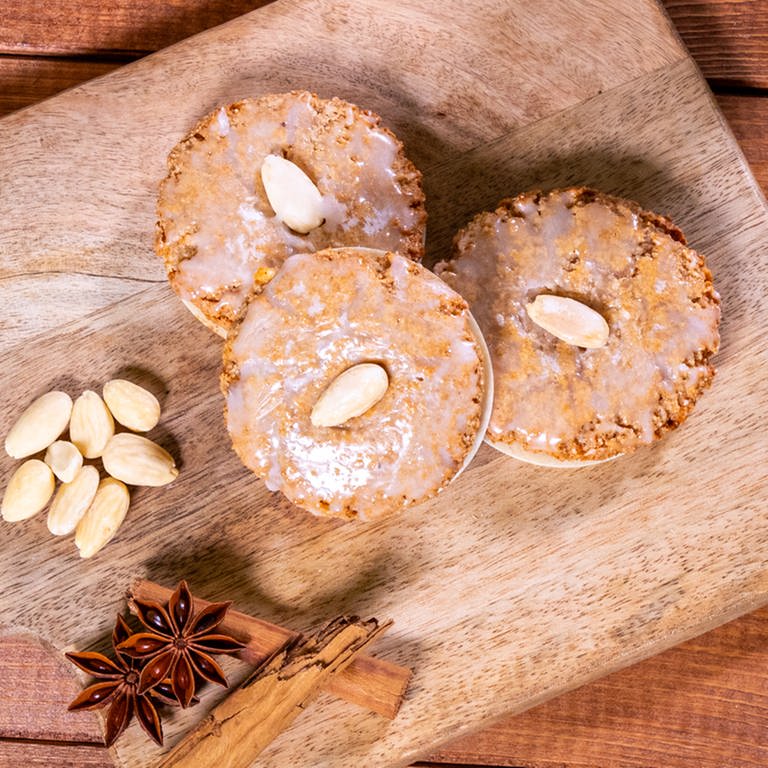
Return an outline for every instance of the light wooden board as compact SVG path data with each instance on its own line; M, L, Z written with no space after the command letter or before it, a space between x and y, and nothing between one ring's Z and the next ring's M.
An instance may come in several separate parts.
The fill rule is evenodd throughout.
M379 0L354 2L281 1L0 122L0 299L4 303L1 431L34 394L61 385L73 393L126 370L160 387L165 416L156 437L182 459L182 477L166 489L136 491L128 521L117 539L92 562L80 562L71 541L49 538L43 518L0 528L2 623L37 632L59 648L103 642L128 580L136 574L171 584L184 575L203 597L234 599L241 609L302 630L346 610L396 619L396 626L379 644L380 655L415 668L413 687L394 723L324 697L262 756L259 766L403 766L450 737L534 704L694 635L768 600L764 414L768 403L765 379L766 207L702 80L658 8L650 2L463 2L390 4ZM593 469L561 472L525 467L485 447L464 476L438 499L392 520L366 526L315 520L292 508L244 470L228 446L217 385L220 344L177 303L151 250L155 188L168 150L198 117L223 101L294 87L308 87L374 108L405 139L409 154L426 173L432 256L443 253L453 231L475 212L529 186L588 182L672 215L709 259L724 303L723 343L717 380L684 427L650 450ZM154 765L158 754L133 726L117 748L122 765ZM201 712L192 710L169 727L170 745ZM3 457L1 481L15 465Z

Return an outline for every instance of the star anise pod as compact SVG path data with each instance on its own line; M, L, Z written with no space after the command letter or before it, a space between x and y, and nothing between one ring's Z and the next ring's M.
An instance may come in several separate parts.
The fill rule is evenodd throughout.
M140 695L154 688L170 677L172 690L182 707L187 707L194 697L199 677L227 688L228 683L222 670L212 657L216 654L233 654L245 646L228 635L212 632L223 620L231 602L214 603L194 614L192 596L185 581L181 582L172 594L166 607L157 602L134 599L137 617L149 631L135 634L121 642L115 649L144 663L137 690Z
M66 658L92 676L105 680L85 688L69 705L68 710L94 709L109 706L106 722L106 743L109 747L125 729L135 714L142 727L151 738L161 746L163 742L162 726L153 699L172 705L178 705L169 682L164 680L150 692L139 692L140 668L136 661L117 648L131 636L131 629L119 613L112 636L112 643L116 653L115 661L97 652L66 653Z

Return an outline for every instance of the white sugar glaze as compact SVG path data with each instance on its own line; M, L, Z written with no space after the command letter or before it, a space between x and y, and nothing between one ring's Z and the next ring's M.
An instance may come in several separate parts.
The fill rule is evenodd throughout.
M438 264L435 271L467 299L490 348L497 392L487 438L495 445L506 442L533 453L585 460L607 458L597 452L607 436L621 435L628 448L655 440L665 415L659 403L697 395L699 382L711 376L708 360L698 358L699 351L717 349L718 300L700 300L706 282L700 256L629 208L610 206L599 200L576 202L577 192L570 189L537 199L522 196L508 210L480 215L457 236L457 258ZM571 296L599 311L611 327L607 346L599 349L582 349L558 340L532 322L524 307L541 293Z
M299 505L315 513L364 518L377 517L432 496L460 471L475 445L481 423L485 382L482 351L473 331L466 303L432 273L397 254L375 256L361 249L343 249L334 253L289 256L276 277L251 301L242 322L233 330L224 362L235 365L239 374L227 386L228 426L235 448L245 464L261 475L272 490L280 490ZM339 427L314 427L309 416L318 397L341 372L360 362L375 362L385 366L391 383L384 397L367 412Z
M212 113L171 155L170 174L162 185L158 206L158 249L164 257L174 289L186 303L194 304L214 323L227 327L239 310L251 288L253 273L260 267L278 267L290 253L315 251L329 246L359 245L401 252L413 258L421 257L425 217L418 173L403 156L401 143L372 116L338 99L322 100L308 93L295 93L242 101ZM308 174L323 196L324 223L304 236L294 232L275 216L266 196L260 176L261 163L268 154L283 154Z

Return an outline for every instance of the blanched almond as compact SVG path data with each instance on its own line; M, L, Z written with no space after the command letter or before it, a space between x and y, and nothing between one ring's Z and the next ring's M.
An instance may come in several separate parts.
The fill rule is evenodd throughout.
M527 313L533 322L562 341L572 345L587 348L600 348L606 344L609 336L609 327L602 315L585 304L571 298L554 295L541 294L526 306Z
M388 375L382 366L372 363L363 363L351 367L334 379L315 404L310 416L313 426L330 427L342 425L350 419L363 414L379 401L387 391L389 383Z
M162 486L171 482L179 475L172 456L158 445L144 437L130 433L121 433L114 436L108 444L102 456L104 467L108 474L130 485L143 486Z
M70 426L70 440L86 458L92 459L101 456L106 445L114 433L114 421L110 412L101 397L94 391L86 390L77 399L74 404Z
M160 405L156 397L149 391L129 381L121 379L114 379L106 383L103 388L104 399L115 420L127 428L139 432L146 432L152 429L158 423L160 416Z
M1 513L4 520L14 522L30 518L42 510L47 504L53 493L55 485L54 475L48 465L37 459L25 461L11 476L2 501Z
M68 441L57 440L49 446L46 452L44 460L47 465L51 468L55 476L60 480L65 483L71 482L83 464L83 456L74 444Z
M65 535L74 531L78 523L92 502L99 484L99 473L95 466L87 465L82 467L70 483L62 483L54 498L49 511L47 523L50 532L56 535Z
M130 497L127 487L120 481L110 477L101 480L92 503L78 524L75 533L75 542L82 558L88 558L92 556L110 541L116 533L123 521L127 513L130 501Z
M39 397L25 410L11 429L5 441L5 449L9 456L19 459L29 456L45 449L63 433L69 422L72 409L72 401L69 395L60 391L52 391Z
M269 202L278 218L294 231L305 234L323 223L322 196L312 180L294 163L279 155L270 154L265 157L261 169L261 179Z

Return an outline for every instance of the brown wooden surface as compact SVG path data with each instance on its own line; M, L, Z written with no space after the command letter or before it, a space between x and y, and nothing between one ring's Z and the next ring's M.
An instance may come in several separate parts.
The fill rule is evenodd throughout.
M768 611L764 608L657 656L564 695L470 737L463 738L440 750L433 758L441 762L502 766L529 766L537 768L612 768L620 766L663 766L667 768L764 768L768 763Z
M764 765L763 714L766 710L765 661L762 650L768 643L763 610L687 644L574 692L442 750L438 758L463 764L547 766L678 765ZM109 14L100 3L49 2L41 16L41 4L26 0L0 12L0 52L33 55L0 57L0 110L6 111L33 103L77 82L108 71L129 53L154 49L258 5L251 3L201 4L179 2L160 4L123 0ZM762 2L666 2L667 8L704 72L719 89L718 98L762 184L768 179L768 100L757 94L723 92L726 84L762 87L768 85L766 58L768 10ZM0 742L0 765L21 765L18 750L32 749L22 742ZM98 55L100 59L62 60L46 58L51 54ZM48 764L66 765L66 759L51 750ZM76 765L92 765L84 759ZM681 732L692 738L678 738Z
M22 741L40 738L52 741L64 741L80 743L100 743L102 739L98 717L92 712L67 713L66 706L75 698L81 687L69 663L54 648L31 635L16 634L0 638L0 738Z
M0 57L0 117L15 110L32 105L78 83L100 76L120 67L121 63L68 59L33 57L12 57ZM719 88L715 94L718 102L743 150L755 175L765 189L768 181L768 131L764 128L768 123L768 97L748 92L733 93ZM766 58L766 70L768 70L768 52Z
M720 106L742 148L755 176L766 194L768 191L768 96L740 95L721 93L717 97ZM768 69L768 57L765 68Z
M98 0L18 0L4 5L0 19L0 52L30 55L93 55L112 58L133 56L154 51L265 5L268 0L163 0L114 0L108 4Z
M768 88L768 4L763 0L664 0L664 5L684 41L706 77L717 87L735 86L739 87Z
M768 764L768 608L764 608L647 660L564 695L520 715L503 719L491 727L448 744L421 766L442 765L523 766L529 768L612 768L620 766L664 766L668 768L761 768ZM75 745L56 745L62 738L61 724L69 718L76 722L82 715L65 714L63 705L74 696L77 687L73 673L34 638L0 639L3 675L0 684L0 768L21 768L26 765L67 768L101 768L113 765L106 749L88 745L99 740L101 732L95 718L87 719L79 730L69 732L82 743ZM49 743L30 743L33 736Z
M75 745L64 743L37 741L32 742L0 740L0 767L9 768L114 768L114 764L110 758L108 750L103 747L86 745Z
M15 0L4 5L0 19L0 53L30 56L88 56L92 58L122 60L153 51L266 4L266 0L229 0L222 2L183 0L170 0L160 3L149 0L116 0L107 6L99 0L53 0L43 3L38 0ZM665 0L664 5L680 34L707 78L717 86L728 85L768 88L768 72L765 63L768 52L768 5L762 0Z

